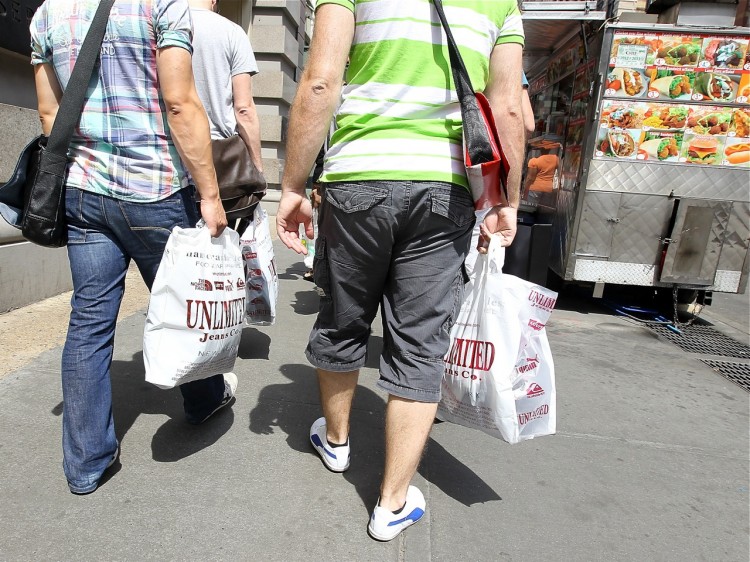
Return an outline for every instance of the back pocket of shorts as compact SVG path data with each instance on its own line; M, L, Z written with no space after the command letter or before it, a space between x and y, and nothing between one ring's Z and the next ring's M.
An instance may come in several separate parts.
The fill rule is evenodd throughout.
M429 190L431 202L431 212L451 220L457 227L462 227L470 223L474 218L474 205L471 196L466 189L459 186L441 185L430 185Z
M389 194L389 190L372 186L362 186L354 184L347 184L347 187L339 187L328 185L325 189L325 197L332 205L346 213L352 213L367 210L384 201Z

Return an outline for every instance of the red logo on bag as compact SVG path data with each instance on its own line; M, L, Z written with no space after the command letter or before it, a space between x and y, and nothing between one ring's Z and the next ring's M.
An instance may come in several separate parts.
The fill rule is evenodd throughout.
M251 290L258 291L262 290L262 285L257 283L249 283L247 287Z
M245 288L245 282L242 278L238 278L236 282L237 289L240 290L244 288Z
M533 289L532 289L529 295L528 299L532 304L532 306L544 309L545 310L551 312L556 304L556 299L541 293Z
M537 321L533 319L529 319L528 326L532 328L534 330L538 331L542 330L545 326L545 324Z
M493 364L495 356L495 346L490 342L458 338L454 338L448 353L444 359L444 361L457 367L461 367L474 370L489 371Z
M526 393L527 397L536 397L541 396L545 393L543 389L538 383L532 383L529 387Z
M549 404L543 404L534 410L530 412L524 412L517 415L520 426L524 425L529 422L539 418L549 413Z
M537 356L528 358L527 359L525 364L519 366L517 369L519 373L525 373L533 370L537 368L539 364L538 354Z
M257 257L257 253L253 252L245 252L243 255L243 256L245 260L252 259L256 259Z
M261 297L255 297L257 298L253 298L250 302L250 304L257 304L265 302L263 301L265 300Z
M196 290L201 291L212 291L213 287L210 281L204 279L200 279L196 282L192 282L190 283Z
M259 269L249 269L248 271L248 275L254 277L261 277L262 275L262 271Z

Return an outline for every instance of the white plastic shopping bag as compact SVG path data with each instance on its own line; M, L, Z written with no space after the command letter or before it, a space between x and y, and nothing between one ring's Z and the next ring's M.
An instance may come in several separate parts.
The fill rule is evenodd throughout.
M143 352L147 381L163 388L171 388L180 384L231 371L235 363L244 322L245 292L242 256L240 252L238 234L227 227L218 238L212 238L207 227L183 229L175 226L167 243L152 289L144 333Z
M556 398L553 362L544 327L556 302L557 294L543 287L503 273L504 249L493 239L486 255L477 256L474 275L468 286L460 312L451 332L451 342L445 361L441 400L438 409L438 418L483 431L511 443L556 433Z
M275 322L278 293L278 277L275 265L273 247L270 233L268 216L265 210L257 206L252 221L240 238L241 253L244 259L247 303L246 308L246 320L248 324L263 325L271 325Z

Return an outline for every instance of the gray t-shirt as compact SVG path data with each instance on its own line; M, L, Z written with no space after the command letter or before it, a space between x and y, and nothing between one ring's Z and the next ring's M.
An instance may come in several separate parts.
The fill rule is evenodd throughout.
M224 17L209 10L191 8L194 31L193 42L193 71L198 94L206 109L213 139L226 138L236 134L236 120L233 107L232 88L232 77L242 73L257 74L258 68L248 36L241 27Z

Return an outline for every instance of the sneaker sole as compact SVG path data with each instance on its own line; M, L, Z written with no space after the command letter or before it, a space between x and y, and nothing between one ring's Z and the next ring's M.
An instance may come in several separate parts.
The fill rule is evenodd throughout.
M380 536L372 530L369 523L367 527L367 531L370 537L380 542L388 542L396 538L400 534L407 529L420 521L424 516L424 510L417 520L412 521L407 525L401 527L399 531L393 535L389 537Z

